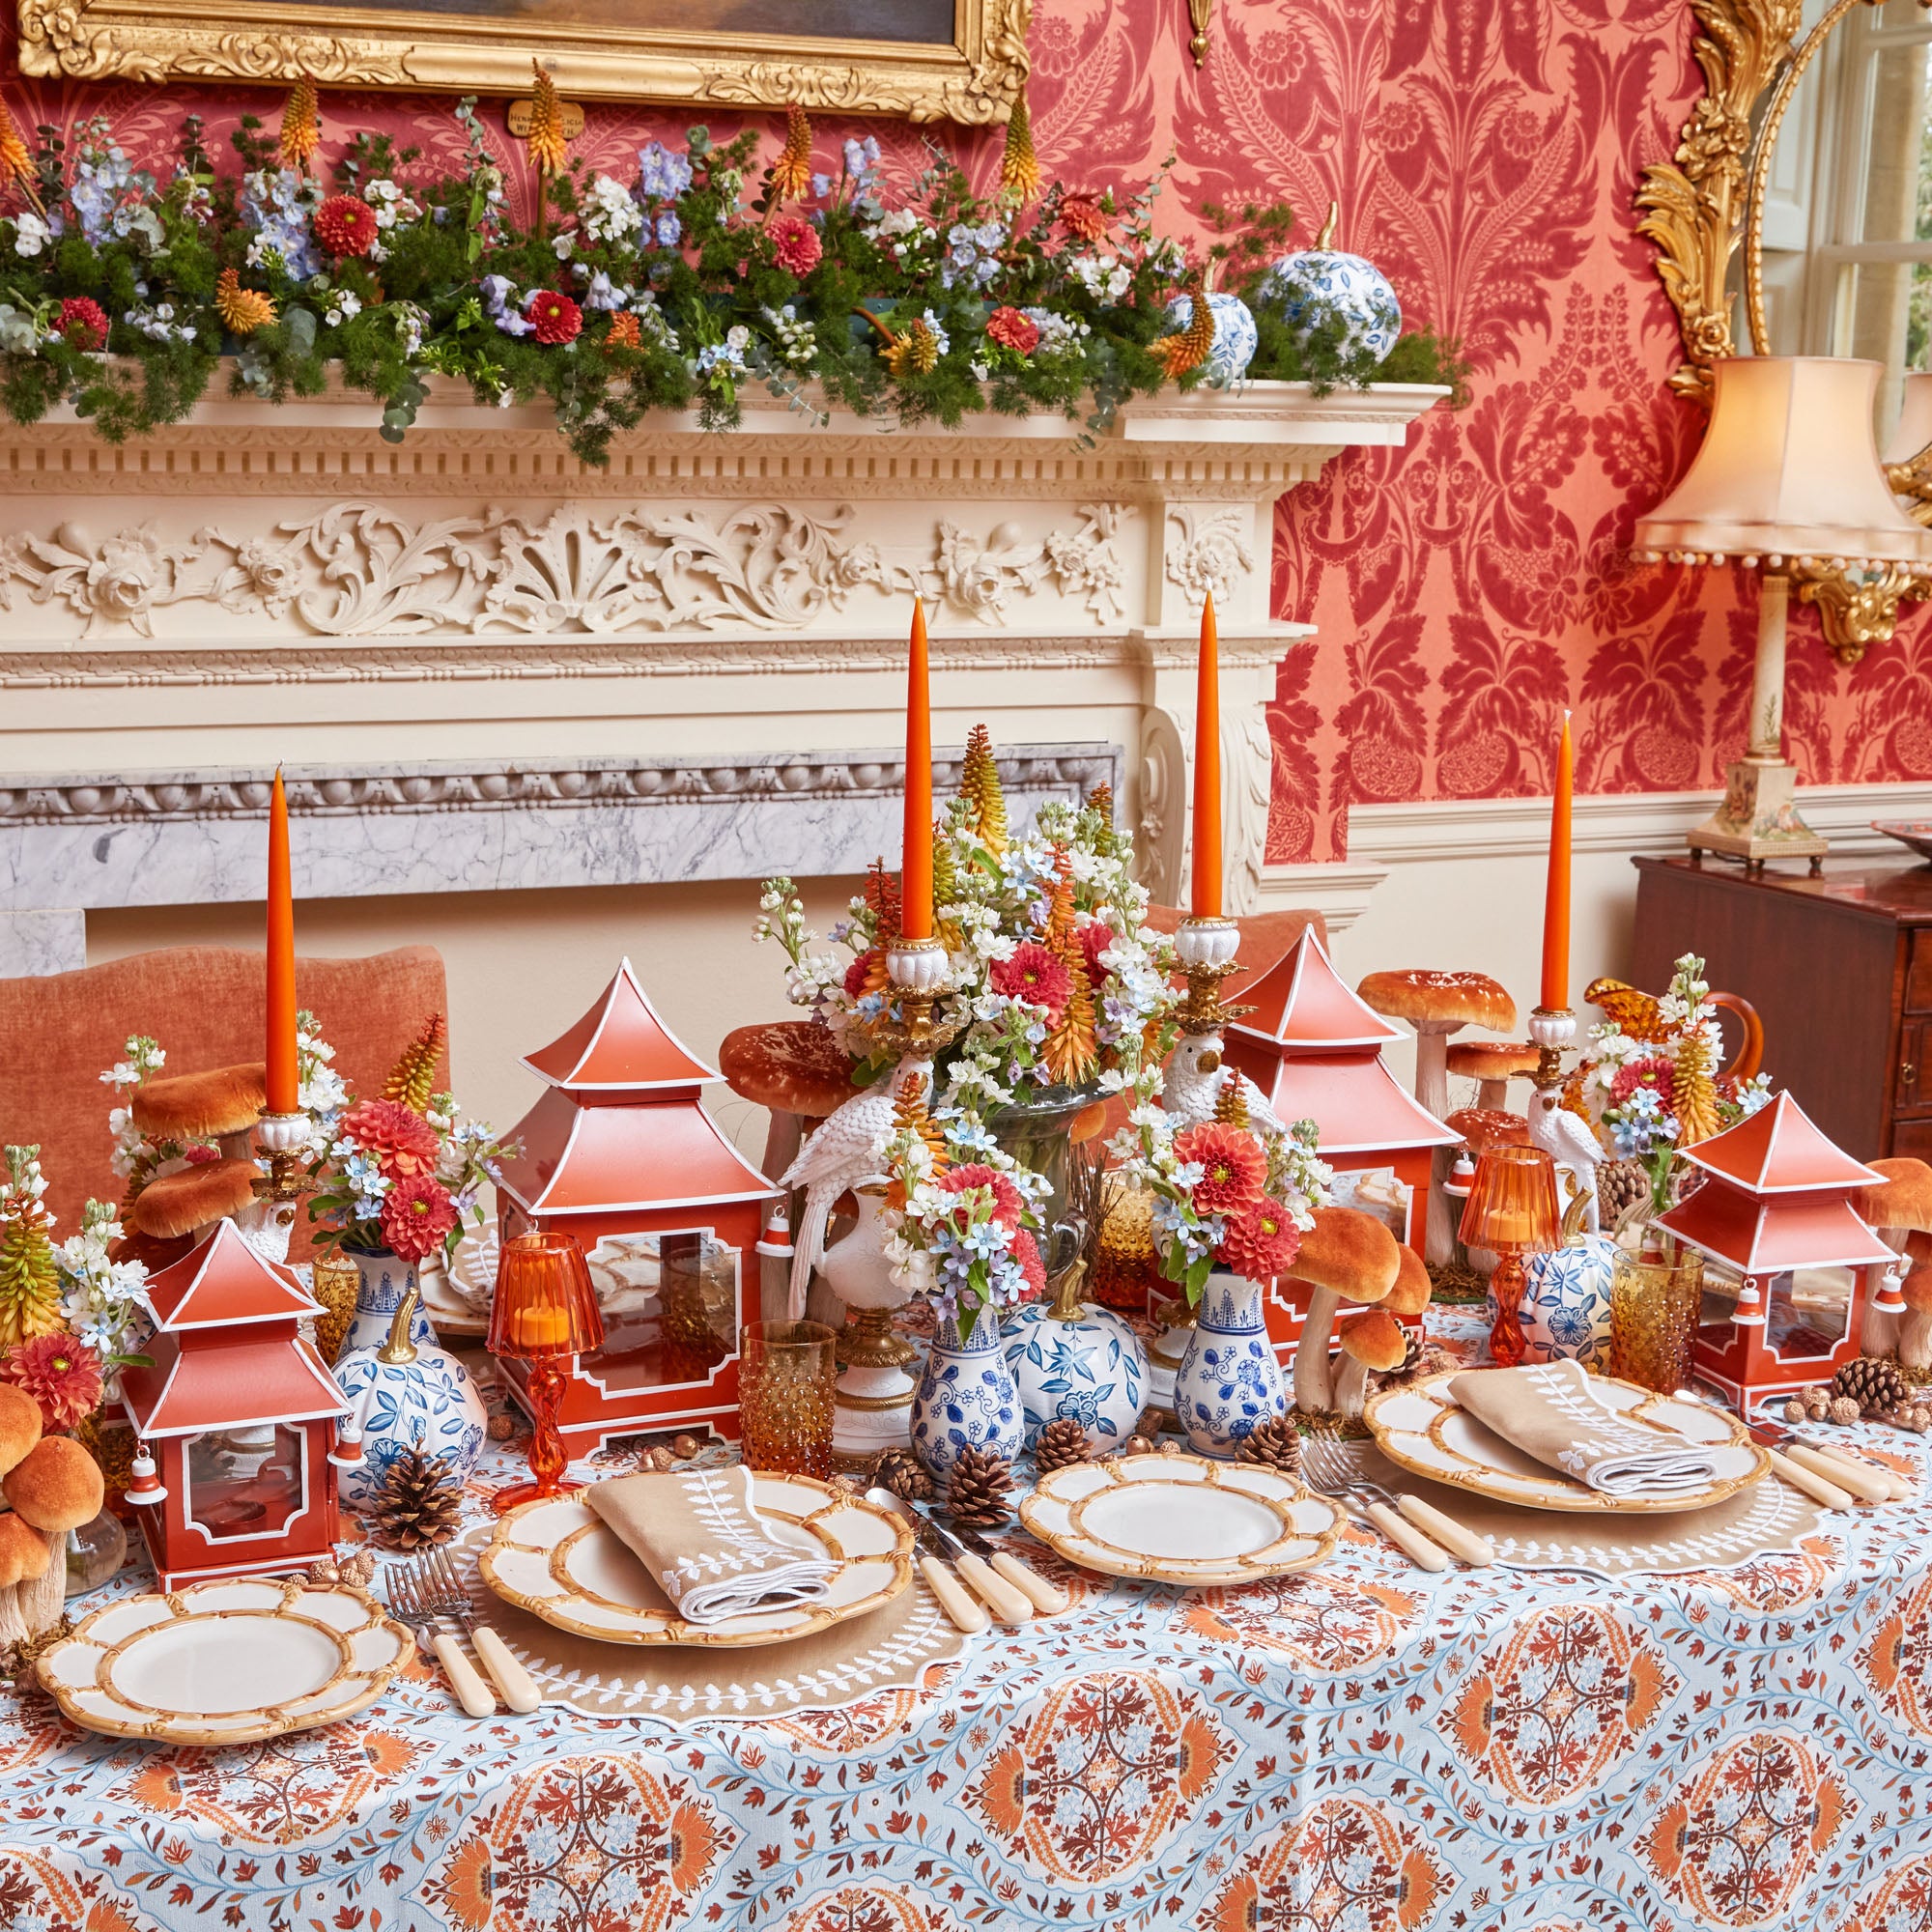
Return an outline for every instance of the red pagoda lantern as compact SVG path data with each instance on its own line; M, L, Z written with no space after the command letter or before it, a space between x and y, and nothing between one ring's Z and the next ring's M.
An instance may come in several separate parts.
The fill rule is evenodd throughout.
M144 1295L157 1330L144 1349L154 1365L123 1370L123 1406L147 1453L129 1490L163 1590L196 1580L300 1569L331 1553L338 1532L336 1477L331 1463L337 1420L350 1406L298 1323L324 1311L290 1269L251 1249L232 1220L221 1220L208 1240L148 1280Z
M1710 1287L1737 1283L1736 1304L1728 1319L1701 1321L1693 1353L1695 1372L1741 1406L1752 1399L1830 1380L1837 1369L1858 1354L1864 1307L1883 1288L1884 1270L1897 1259L1855 1211L1850 1196L1886 1179L1830 1143L1787 1093L1726 1131L1684 1150L1684 1157L1703 1173L1702 1184L1657 1222L1717 1265L1707 1276L1706 1309ZM1820 1333L1815 1309L1834 1302L1841 1290L1845 1314L1841 1334ZM1802 1300L1797 1293L1803 1280L1815 1292Z
M1389 1226L1397 1240L1424 1252L1434 1151L1459 1143L1459 1136L1404 1091L1381 1061L1384 1046L1406 1037L1341 981L1316 930L1310 925L1283 957L1241 992L1250 1010L1225 1030L1225 1050L1228 1063L1253 1080L1283 1123L1311 1118L1318 1128L1320 1155L1336 1170L1335 1204L1370 1213ZM1285 1277L1268 1292L1268 1331L1285 1365L1292 1357L1305 1311L1306 1286Z
M602 1345L555 1363L566 1378L556 1426L572 1455L583 1454L611 1436L650 1430L708 1428L727 1439L737 1438L738 1334L758 1313L756 1252L764 1208L778 1192L732 1146L699 1104L700 1086L721 1076L685 1049L657 1015L626 958L593 1008L558 1038L523 1061L549 1089L512 1132L520 1151L503 1163L498 1186L504 1240L534 1229L571 1234L584 1252L606 1323ZM500 1362L519 1404L528 1409L529 1363L507 1355Z

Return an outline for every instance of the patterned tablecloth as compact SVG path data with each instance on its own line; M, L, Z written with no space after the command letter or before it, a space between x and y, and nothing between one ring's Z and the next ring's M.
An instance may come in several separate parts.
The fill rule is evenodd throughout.
M16 1932L301 1928L314 1932L654 1932L714 1927L803 1932L964 1932L964 1928L1206 1928L1210 1932L1659 1932L1742 1925L1924 1932L1932 1925L1932 1501L1826 1520L1798 1549L1726 1570L1608 1582L1577 1572L1418 1572L1359 1531L1321 1570L1275 1583L1195 1595L1072 1575L1068 1614L979 1638L925 1685L832 1711L760 1721L588 1718L558 1708L477 1725L460 1716L434 1671L419 1668L358 1722L224 1753L138 1747L71 1731L36 1691L0 1696L0 1923ZM1916 1477L1921 1460L1913 1437L1874 1430L1873 1443Z

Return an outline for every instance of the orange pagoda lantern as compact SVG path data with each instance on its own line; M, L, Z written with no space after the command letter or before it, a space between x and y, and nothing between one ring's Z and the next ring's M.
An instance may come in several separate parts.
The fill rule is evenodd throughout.
M1343 982L1312 925L1275 964L1241 992L1250 1010L1225 1031L1228 1063L1253 1080L1282 1122L1311 1118L1318 1127L1320 1155L1336 1170L1335 1203L1370 1213L1388 1225L1397 1239L1423 1253L1435 1150L1458 1144L1461 1138L1403 1090L1382 1062L1383 1047L1406 1037ZM1267 1293L1266 1317L1270 1337L1286 1365L1298 1339L1308 1292L1305 1285L1284 1277Z
M680 1043L661 1020L625 958L596 1004L563 1035L523 1062L548 1089L510 1135L520 1151L502 1164L498 1189L503 1239L535 1231L571 1234L582 1246L606 1327L602 1343L545 1364L564 1376L555 1426L572 1455L583 1454L611 1436L659 1429L706 1427L729 1440L738 1437L738 1339L743 1323L758 1315L757 1247L764 1209L778 1190L731 1146L699 1102L702 1084L721 1077ZM531 1361L509 1353L500 1362L518 1403L533 1415Z
M1739 1404L1826 1380L1858 1353L1864 1308L1883 1289L1884 1270L1897 1259L1855 1210L1850 1196L1886 1179L1837 1148L1813 1124L1789 1094L1779 1094L1760 1110L1724 1132L1684 1150L1684 1157L1703 1173L1702 1184L1657 1222L1717 1265L1707 1274L1705 1305L1735 1282L1737 1299L1728 1319L1701 1321L1692 1356L1695 1371ZM1842 1333L1822 1332L1832 1310L1842 1301Z
M144 1450L128 1498L139 1506L144 1536L163 1590L200 1579L301 1569L330 1554L338 1534L335 1426L350 1408L330 1372L298 1329L301 1320L324 1312L291 1270L251 1249L231 1220L221 1220L208 1240L149 1279L144 1293L156 1331L144 1349L154 1365L123 1370L123 1406Z

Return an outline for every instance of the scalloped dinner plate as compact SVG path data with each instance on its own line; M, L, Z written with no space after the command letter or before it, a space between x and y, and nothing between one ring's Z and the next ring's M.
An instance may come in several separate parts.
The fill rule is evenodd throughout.
M1457 1406L1446 1387L1461 1370L1452 1370L1380 1391L1366 1404L1364 1418L1385 1457L1415 1473L1501 1501L1548 1510L1586 1513L1659 1514L1697 1510L1725 1500L1768 1473L1771 1460L1737 1418L1696 1401L1679 1401L1616 1378L1591 1377L1591 1388L1629 1423L1657 1432L1661 1443L1687 1438L1711 1451L1717 1470L1712 1482L1702 1489L1656 1497L1607 1495L1560 1473L1510 1444Z
M678 1616L639 1560L579 1495L526 1504L503 1516L479 1559L479 1572L491 1591L519 1607L574 1634L618 1644L748 1647L783 1642L879 1608L910 1585L914 1539L911 1525L854 1492L808 1478L754 1472L751 1489L756 1513L778 1538L838 1566L823 1599L751 1611L714 1623L696 1625Z
M1070 1464L1044 1475L1020 1506L1020 1520L1034 1536L1067 1560L1101 1574L1192 1587L1240 1584L1306 1568L1326 1556L1339 1539L1345 1517L1337 1502L1304 1491L1294 1479L1264 1465L1218 1462L1183 1454L1149 1454Z
M116 1600L91 1614L71 1635L43 1651L36 1664L41 1681L71 1721L105 1735L183 1745L220 1746L257 1742L354 1717L373 1704L413 1652L413 1638L375 1600L354 1586L316 1584L295 1578L210 1581L176 1591Z

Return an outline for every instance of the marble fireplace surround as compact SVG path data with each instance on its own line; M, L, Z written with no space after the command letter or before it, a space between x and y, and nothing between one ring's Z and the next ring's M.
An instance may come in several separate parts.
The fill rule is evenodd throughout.
M256 792L277 762L299 778L293 818L300 892L322 895L850 871L892 843L896 761L896 746L908 601L923 595L933 626L934 728L942 758L983 721L1030 800L1111 781L1155 895L1173 899L1184 875L1194 640L1203 596L1213 589L1223 639L1224 810L1231 911L1260 903L1271 756L1262 710L1283 648L1309 629L1268 617L1273 503L1347 445L1397 443L1443 391L1399 384L1316 397L1303 385L1265 384L1135 402L1097 439L1043 416L906 430L834 413L824 427L759 394L736 433L704 434L692 417L658 418L616 440L607 470L580 465L540 410L483 410L441 381L402 445L382 442L369 399L340 394L280 406L206 399L189 423L113 447L71 419L0 433L0 972L65 965L85 908L202 901L254 876Z

